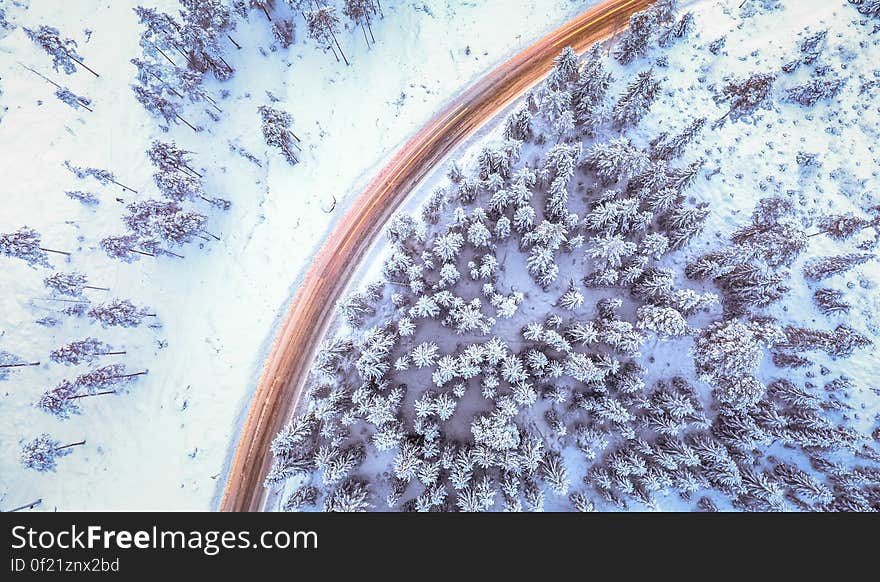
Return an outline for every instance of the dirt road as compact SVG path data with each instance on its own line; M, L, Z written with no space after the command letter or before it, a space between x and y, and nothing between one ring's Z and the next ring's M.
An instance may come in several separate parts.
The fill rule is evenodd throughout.
M566 24L498 67L458 97L405 144L347 211L316 256L290 306L262 373L233 461L220 509L224 511L262 511L266 498L263 480L271 464L270 442L294 412L315 353L333 316L336 302L345 290L360 260L392 214L420 180L458 144L548 73L555 58L564 47L571 46L579 52L625 28L630 15L649 6L652 0L608 0Z

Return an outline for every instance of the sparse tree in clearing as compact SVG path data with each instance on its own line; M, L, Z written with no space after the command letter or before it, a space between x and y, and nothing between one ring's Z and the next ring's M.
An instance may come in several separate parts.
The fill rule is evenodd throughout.
M799 44L799 55L797 59L783 65L782 70L787 73L790 73L797 69L801 64L812 64L821 54L824 47L828 30L821 30L802 39Z
M33 229L26 226L13 232L0 234L0 254L10 257L19 258L25 261L32 267L36 268L37 266L50 267L47 252L51 252L69 256L70 253L47 248L41 246L41 234Z
M575 310L581 307L584 302L584 297L580 290L575 286L574 281L571 281L567 292L558 300L558 305L564 309L571 310Z
M66 87L60 87L56 90L55 95L59 100L75 109L81 107L91 112L94 111L88 106L92 104L89 98L75 94Z
M83 338L85 339L73 341L58 348L50 352L50 358L53 362L62 363L69 365L77 365L83 363L90 363L96 360L99 356L112 355L124 355L127 351L113 351L112 346L92 337Z
M841 291L828 288L822 288L815 291L813 297L820 311L825 315L831 315L839 313L848 313L852 306L843 300L843 292Z
M100 204L100 199L92 193L77 190L73 191L66 191L64 195L87 206L96 206Z
M615 51L614 56L621 64L626 65L646 54L649 46L650 38L657 26L657 13L649 9L634 14L630 17L628 29L621 38Z
M84 289L89 289L105 291L109 291L109 288L91 286L87 285L87 278L83 273L74 271L69 273L57 272L44 279L44 286L60 294L75 297L81 297Z
M839 215L828 215L821 218L818 223L819 232L813 234L808 236L816 236L820 234L824 234L835 240L842 241L850 238L864 229L870 227L875 227L880 225L880 219L867 220L856 216L850 213Z
M684 38L695 28L693 13L689 12L683 15L679 20L665 29L659 36L658 44L662 47L668 46L674 38Z
M861 254L849 254L834 256L818 257L810 259L805 263L803 272L806 279L810 281L820 281L834 275L842 273L856 266L868 262L876 257L872 254L863 253Z
M715 123L720 125L729 117L735 120L742 116L752 114L760 108L769 106L770 97L776 76L771 73L756 73L748 78L730 81L723 87L721 95L716 97L716 101L728 103L729 109L726 114Z
M293 165L299 162L292 148L297 147L292 138L294 137L290 128L293 122L292 116L289 113L262 105L258 109L262 119L262 130L264 139L267 145L279 148L288 162Z
M707 120L704 116L696 119L684 130L679 134L670 137L667 133L663 133L650 142L650 157L654 160L670 160L680 157L689 143L701 132Z
M57 468L56 459L70 454L72 451L71 447L85 445L85 440L61 446L61 441L54 440L49 434L44 433L23 445L20 458L22 465L26 468L33 469L42 472L53 471Z
M86 389L89 394L93 394L102 389L106 389L114 385L121 384L127 384L136 380L140 376L149 373L146 371L131 373L126 373L125 365L119 364L112 364L92 370L77 377L74 383L78 386Z
M375 39L371 27L371 18L376 15L377 11L376 7L371 0L345 0L343 8L343 14L349 18L353 23L360 26L362 30L365 42L369 48L371 42L375 43ZM367 37L367 30L369 30L370 40Z
M274 21L273 20L268 12L273 9L275 5L275 0L249 0L249 3L252 8L259 8L265 15L270 22Z
M66 380L62 380L56 387L49 390L43 394L34 406L60 419L67 419L73 414L80 414L78 399L79 386Z
M104 238L99 242L102 249L110 258L119 259L129 263L140 258L140 256L146 256L155 257L154 253L149 252L135 248L140 244L136 235L124 235L122 236L109 236Z
M838 94L846 83L846 80L831 76L826 77L814 78L803 84L791 88L786 91L785 99L792 102L797 103L806 107L811 107L820 101L832 98Z
M177 123L178 120L183 122L192 129L197 132L199 130L179 114L179 106L165 98L161 94L141 85L133 85L131 86L137 100L150 112L165 119L166 123Z
M156 313L150 313L150 309L137 307L128 300L115 299L107 303L96 305L88 310L88 315L98 321L105 327L112 326L131 327L135 327L139 326L145 317L155 317Z
M23 29L28 38L43 48L53 59L53 67L56 72L60 66L67 75L77 72L74 63L78 64L99 78L97 73L83 63L83 57L76 53L77 43L71 39L61 39L59 30L50 26L41 25L36 31L24 27Z
M39 366L41 362L24 362L16 355L6 351L0 350L0 380L5 380L8 378L10 370L15 368L35 366Z
M324 47L329 48L336 54L336 50L333 49L334 42L346 65L350 64L347 59L342 50L335 35L339 28L339 19L333 6L322 6L307 13L306 18L309 36ZM336 56L338 62L340 57Z
M619 127L635 125L647 114L650 107L659 95L660 87L660 82L654 78L653 68L649 68L637 75L635 80L627 87L612 110L612 118Z
M287 49L294 43L295 37L295 25L293 19L285 19L273 22L271 29L274 37L278 42L282 48Z
M111 183L121 187L124 190L137 194L137 191L117 181L115 175L111 172L103 169L91 167L80 167L72 165L69 160L64 160L63 165L79 179L85 179L89 177L93 178L103 185L106 185Z

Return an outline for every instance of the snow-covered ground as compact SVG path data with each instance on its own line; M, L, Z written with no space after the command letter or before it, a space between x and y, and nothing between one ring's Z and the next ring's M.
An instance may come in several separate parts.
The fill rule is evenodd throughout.
M57 2L10 0L2 5L13 28L0 30L0 174L4 182L0 233L26 225L41 232L43 245L72 253L69 261L54 253L49 260L57 271L85 271L91 284L111 291L86 291L87 299L125 298L154 310L162 327L110 328L54 313L68 304L51 300L41 281L52 272L11 258L0 257L0 349L42 365L12 370L0 384L0 509L43 498L42 510L207 509L216 506L222 472L278 322L312 253L347 204L399 144L468 83L523 46L595 3L567 0L383 1L385 18L372 25L378 43L368 52L359 29L344 31L339 40L352 65L345 68L306 38L302 18L296 18L296 44L275 51L265 16L257 9L231 33L241 50L230 45L224 56L237 71L230 82L206 84L223 111L214 122L199 105L186 108L184 118L203 129L199 134L180 124L167 131L135 101L130 87L136 71L128 59L142 56L134 0ZM230 211L209 210L208 230L222 238L175 249L186 259L148 258L129 264L109 259L97 245L102 237L122 233L123 203L156 196L146 151L153 139L173 140L190 151L210 194L233 201ZM48 362L48 352L66 342L92 335L128 353L118 358L131 371L150 370L124 394L84 399L81 414L61 421L31 406L44 391L87 370ZM302 163L292 167L262 143L257 107L263 103L293 114L293 129L303 142ZM81 70L70 76L52 70L50 59L21 29L53 26L79 43L78 50L100 77ZM59 461L57 472L38 473L20 466L20 444L45 432L65 443L86 439L87 443ZM62 165L68 159L72 165L105 168L138 194L77 178ZM72 108L53 97L56 88L21 65L25 65L92 101L93 112ZM73 189L92 192L101 204L88 207L64 195ZM62 322L56 328L37 325L35 320L54 315ZM174 14L178 5L170 0L158 6Z
M795 368L774 365L769 349L759 348L753 374L762 385L785 379L809 397L795 406L773 389L760 405L795 415L817 415L853 444L811 447L799 443L802 419L790 417L782 432L753 419L762 416L756 408L734 411L718 402L719 385L698 377L693 355L694 341L711 322L746 318L716 305L687 314L688 333L665 339L647 331L635 362L644 368L645 390L632 395L618 390L613 381L577 382L567 373L555 376L535 371L525 376L540 395L546 387L559 388L569 399L559 404L546 397L514 408L516 427L538 435L546 450L562 453L571 492L582 494L600 511L629 503L633 509L695 510L700 495L719 508L854 509L859 486L875 493L868 505L877 508L877 442L880 438L880 360L875 349L880 337L880 275L875 258L819 282L806 280L803 271L815 257L877 251L877 222L845 240L835 240L820 229L821 217L851 213L867 223L878 218L878 166L880 22L859 14L853 6L841 1L708 0L683 3L695 16L691 34L626 65L605 59L614 80L606 100L612 106L636 75L650 67L661 84L659 96L637 127L602 124L596 138L586 137L581 126L561 139L589 147L622 134L646 152L660 132L679 133L695 118L707 117L705 127L671 166L681 169L701 158L705 162L680 204L709 210L702 232L683 248L648 263L677 273L675 288L724 294L718 285L684 276L685 266L708 252L732 247L731 236L749 225L759 200L772 198L791 207L777 218L805 243L792 261L770 264L790 288L777 301L748 307L749 315L772 317L779 326L798 326L829 331L843 323L874 343L837 357L777 341L772 352L804 355L811 363ZM496 397L479 394L486 378L498 376L498 364L482 362L476 374L467 369L468 353L480 353L494 335L526 362L527 351L535 348L557 363L567 362L573 352L554 348L546 338L526 337L523 328L531 322L562 331L574 323L596 321L596 301L602 297L622 297L621 319L636 323L635 308L646 303L630 293L629 284L585 288L581 280L601 263L583 256L597 230L578 223L568 234L588 234L585 247L555 254L560 276L544 290L528 276L529 244L494 236L499 218L510 210L488 210L495 188L486 176L478 177L480 150L503 139L503 117L456 156L465 179L474 179L476 200L461 200L460 184L447 178L448 163L424 182L405 207L417 226L398 243L377 243L352 292L381 280L383 289L363 301L367 313L362 324L339 323L335 331L341 357L324 359L316 366L306 421L279 441L276 469L296 476L277 486L279 507L294 508L472 508L471 498L490 499L482 509L530 506L526 481L545 486L547 509L570 509L575 503L553 489L551 470L522 471L520 488L511 497L499 494L507 477L499 459L526 459L523 446L486 451L471 423L517 392L503 381ZM695 495L677 495L690 485L677 481L651 490L637 464L661 476L662 434L629 420L648 449L595 411L606 394L642 421L662 408L651 402L656 381L685 377L697 412L673 435L681 441L712 434L743 481L723 494L703 450L694 473L680 463L676 470L702 481ZM714 127L731 105L716 101L726 83L760 73L777 75L764 108ZM487 330L461 328L445 304L433 315L413 316L416 300L431 299L443 288L467 302L480 299L483 319L493 318ZM523 292L524 299L512 320L500 316L468 271L468 260L486 254L501 263L491 280L499 293ZM532 104L533 134L523 145L512 170L529 167L538 173L556 141L544 116L551 106ZM578 168L568 186L567 210L583 218L607 191L586 164ZM788 91L813 79L843 79L841 91L806 107L787 98ZM449 258L439 259L437 240L446 233L470 234L472 225L484 222L493 234L488 247L465 241ZM812 294L821 287L839 291L850 306L848 313L821 314ZM810 497L779 461L811 474L831 497ZM577 437L581 428L595 429L610 443L596 448L591 460ZM540 222L545 217L548 183L540 183L528 192ZM567 311L555 303L568 290L570 279L587 301ZM586 353L628 360L605 339L591 343ZM620 486L627 482L651 493L635 505ZM744 422L731 438L717 418L723 413ZM475 476L468 487L454 485L454 472L465 465ZM436 221L420 221L428 200L444 206ZM456 266L462 279L442 284L441 263ZM608 470L616 481L605 490L590 469ZM414 348L433 344L435 352L418 367ZM554 408L568 432L551 427L544 412ZM802 43L826 30L813 58ZM449 378L437 380L443 356L451 356ZM623 180L612 201L634 196ZM432 403L441 401L455 411L442 417ZM513 189L514 178L503 177L499 192ZM303 459L312 459L318 468L298 470ZM548 323L550 314L564 318L561 326ZM661 220L650 232L668 232ZM391 368L369 378L384 363ZM797 58L803 64L783 72Z

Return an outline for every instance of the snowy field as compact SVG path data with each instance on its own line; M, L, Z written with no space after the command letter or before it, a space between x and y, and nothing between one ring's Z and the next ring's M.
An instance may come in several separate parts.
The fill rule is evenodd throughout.
M579 62L562 58L555 77L483 134L422 184L362 269L331 338L315 364L306 410L277 438L270 486L278 510L826 510L880 510L880 361L875 350L880 337L880 273L876 258L880 212L877 141L880 119L880 3L813 0L704 1L685 2L675 18L655 13L639 34L633 31Z
M367 50L361 30L348 24L337 36L351 67L341 64L307 37L302 17L279 1L273 16L295 20L295 43L287 49L278 44L262 11L254 8L229 33L241 50L224 40L223 57L236 73L222 84L208 75L203 88L217 102L186 105L180 113L198 132L181 123L167 125L138 104L131 89L137 71L129 59L144 58L134 2L6 0L0 38L0 174L4 179L0 234L28 226L42 234L41 246L71 254L48 253L50 268L0 256L0 351L10 354L4 363L41 362L38 366L0 368L0 510L42 498L41 510L206 509L216 507L224 467L277 324L312 253L351 199L398 146L449 99L508 56L593 4L568 0L382 1L384 17L371 22L376 44ZM206 194L232 201L227 212L196 202L193 206L208 217L202 237L172 250L186 258L144 256L130 263L108 258L98 242L106 236L122 234L126 203L157 197L147 150L156 138L192 151L192 169L202 175ZM80 413L61 420L33 406L46 391L97 366L124 363L127 373L149 372L122 386L125 392L80 399ZM258 108L263 104L291 113L302 151L294 167L262 141ZM53 69L50 57L24 33L45 24L77 42L76 51L99 78L78 66L71 75ZM91 319L61 312L125 298L157 315L135 328L103 327ZM46 432L63 444L87 441L59 460L55 471L39 472L23 468L19 460L22 444ZM66 365L49 360L49 351L84 337L96 337L124 355L100 356L94 364ZM54 272L85 272L89 284L110 291L85 289L81 298L52 294L42 282ZM73 174L64 164L105 169L132 191ZM88 100L90 111L61 102L50 80ZM98 202L89 205L69 197L66 192L89 192ZM178 3L168 0L155 6L176 16Z

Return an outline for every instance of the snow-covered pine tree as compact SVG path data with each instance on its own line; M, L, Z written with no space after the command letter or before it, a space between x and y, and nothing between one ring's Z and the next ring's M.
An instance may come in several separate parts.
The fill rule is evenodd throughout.
M88 310L88 315L98 321L105 327L111 326L134 327L139 326L145 317L155 317L156 313L151 313L149 309L141 307L137 307L128 300L115 299L110 302L96 305Z
M660 87L660 81L655 79L653 67L639 73L633 82L628 85L612 110L611 116L615 123L620 127L635 125L646 115L650 107L659 95Z
M44 393L34 405L36 407L60 419L68 419L71 415L80 413L79 404L80 399L90 395L83 395L79 394L79 386L66 380L62 380L57 386Z
M647 154L635 147L627 137L618 137L594 145L586 155L584 161L588 167L595 171L602 181L607 184L615 183L624 177L633 177L643 172L647 169L649 162Z
M806 107L811 107L820 101L832 98L840 92L845 84L847 80L832 76L824 76L811 79L805 83L788 89L785 94L785 99L792 102L797 103Z
M683 248L687 243L701 232L710 211L707 207L689 207L677 206L659 220L661 227L665 228L671 250L677 250Z
M866 228L880 225L880 219L869 220L856 216L851 213L844 214L833 214L822 217L818 222L819 233L824 234L835 240L841 241L849 239Z
M848 313L852 306L843 300L844 295L842 291L826 288L820 288L815 291L813 295L814 300L820 311L825 315L831 315L841 313Z
M650 38L658 26L658 13L650 9L633 14L630 18L627 30L617 43L614 56L621 64L626 65L646 54L649 46Z
M145 28L140 38L140 44L147 56L156 57L160 55L170 63L175 64L169 55L173 50L182 54L180 34L181 24L168 14L152 8L146 8L138 6L133 9L139 21Z
M153 114L163 118L168 123L176 123L180 120L195 131L199 130L183 118L180 114L179 106L165 98L158 92L146 87L139 85L131 85L133 91L138 102L142 104L145 109Z
M205 215L192 211L185 210L181 205L174 201L142 200L130 204L126 206L128 214L122 219L128 228L141 237L142 244L157 237L173 245L182 245L188 242L195 236L202 236L204 223L208 220Z
M304 507L310 507L316 505L319 494L319 490L313 486L304 485L299 487L290 494L285 501L282 509L287 512L296 511Z
M107 389L116 384L127 384L133 382L140 376L147 374L149 372L145 371L130 373L126 373L125 365L119 364L111 364L94 369L77 377L74 383L78 386L86 389L89 394L95 394L97 390Z
M721 123L729 117L735 120L745 115L750 115L760 108L769 106L768 102L772 92L774 82L776 78L775 74L769 73L756 73L744 79L732 80L725 84L720 95L716 97L716 101L728 103L729 110L717 123Z
M365 512L374 505L369 501L369 488L366 482L354 479L347 479L328 493L324 501L323 510L326 512Z
M506 139L524 141L530 138L532 133L531 125L532 115L526 106L518 109L506 118L505 129L504 135Z
M112 346L92 337L87 337L81 340L76 340L61 346L50 352L50 358L53 362L62 363L69 365L77 365L83 363L90 363L96 360L99 356L112 355L121 355L126 354L126 351L113 351Z
M227 3L223 0L179 0L184 9L180 11L182 22L179 32L181 47L186 54L189 67L202 73L210 70L218 80L225 81L232 77L234 71L223 57L219 42L224 38L228 38L228 32L234 25Z
M764 354L764 349L782 341L784 337L779 328L771 324L757 323L745 323L732 319L727 321L718 321L703 329L694 341L693 354L695 366L700 378L714 387L714 394L719 400L736 408L750 408L760 400L766 388L755 376Z
M568 492L571 482L567 469L559 453L553 452L549 452L544 458L541 465L541 471L543 479L555 494L565 496Z
M0 234L0 255L21 259L25 261L32 267L50 267L47 252L55 252L61 254L70 255L64 252L41 247L41 234L34 229L24 226L13 232Z
M705 117L699 117L690 123L681 133L671 136L664 132L655 139L651 141L649 150L651 158L655 160L670 160L680 157L689 143L701 132L707 120Z
M192 168L192 162L190 158L191 152L182 149L177 146L175 142L163 142L155 139L147 151L147 154L153 164L160 170L164 172L183 172L201 178L200 174Z
M350 64L341 48L335 35L339 31L340 22L334 6L326 5L306 13L306 19L309 36L325 49L330 48L336 54L337 49L347 66ZM332 49L335 43L336 49ZM337 55L337 62L339 58Z
M287 161L292 165L298 163L294 150L296 146L293 140L293 135L290 128L293 122L293 118L289 113L263 105L257 108L262 117L262 131L264 139L267 145L280 149Z
M22 27L27 37L45 50L53 59L53 69L58 72L60 66L67 75L76 73L76 63L85 68L97 77L98 74L83 63L84 58L76 52L77 43L69 38L61 38L59 30L51 26L41 25L38 29L34 30Z
M61 442L52 438L49 434L43 433L34 439L24 444L22 448L20 459L23 466L32 469L42 472L53 471L57 468L57 458L65 456L73 453L71 447L84 445L85 441L76 442L61 446Z
M875 258L875 255L867 253L852 253L843 255L831 256L817 257L809 259L804 265L803 273L805 278L810 281L819 281L841 273L845 272L854 267L867 262Z
M343 14L349 18L354 24L360 26L362 30L365 42L369 48L371 42L376 43L371 27L371 20L377 15L378 11L372 0L344 0L343 9ZM369 30L370 39L368 41L367 34Z
M74 297L82 297L84 289L89 289L105 291L109 291L108 288L92 286L88 285L88 280L85 274L75 271L71 272L56 272L44 279L44 286L59 294Z
M65 191L66 196L87 206L96 206L100 204L100 199L95 195L89 192L74 190L72 191Z
M571 92L572 105L578 121L583 123L592 115L594 111L604 100L608 89L613 79L611 75L605 68L601 47L595 43L584 57L584 65L580 70L577 78L574 82Z
M799 55L795 60L783 65L782 70L787 73L790 73L797 69L801 64L812 64L821 54L824 47L827 36L827 29L808 35L799 42Z
M689 12L681 16L679 20L662 31L659 36L658 43L661 47L667 47L676 38L685 38L695 28L693 13Z
M24 367L39 366L41 362L26 362L16 355L6 351L0 350L0 381L5 380L9 377L9 373L11 369Z
M571 46L564 48L554 61L554 66L546 81L548 87L555 90L564 90L568 85L576 80L579 76L579 60L577 54Z
M133 235L113 236L109 236L104 238L99 242L102 249L110 258L119 259L125 262L132 262L139 259L142 256L155 256L155 254L150 252L138 249L139 242L138 237Z
M662 337L672 337L685 335L689 333L689 326L681 313L671 307L651 306L646 305L638 308L637 317L637 328L653 332Z

